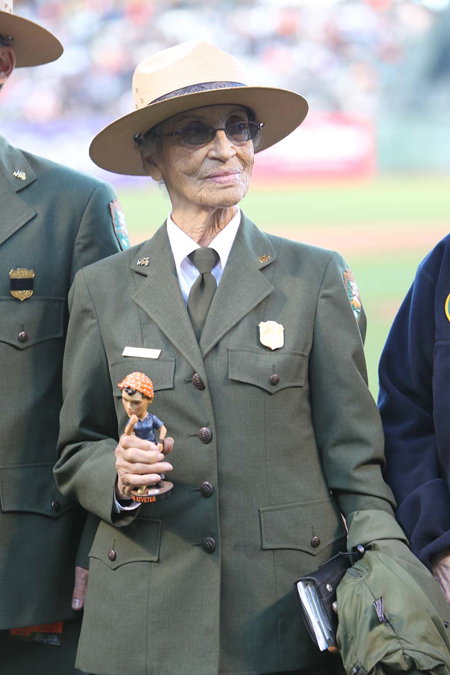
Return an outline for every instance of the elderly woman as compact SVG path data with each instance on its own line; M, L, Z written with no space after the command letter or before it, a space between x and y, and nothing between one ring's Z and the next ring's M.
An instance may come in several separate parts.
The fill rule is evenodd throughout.
M90 578L77 666L94 674L227 675L293 672L318 675L337 673L333 657L319 651L308 637L293 592L293 580L317 567L347 545L342 513L351 527L348 546L384 537L403 538L392 516L393 497L382 479L382 433L376 408L367 387L362 342L364 319L352 274L339 254L264 234L243 215L238 206L249 188L255 153L284 138L304 120L308 106L302 96L281 89L248 86L240 62L208 43L187 43L156 54L139 65L132 84L136 110L105 128L92 143L91 156L100 166L119 173L149 176L165 183L171 202L171 215L151 240L79 273L73 288L65 370L65 400L56 477L60 488L101 519L90 554ZM127 420L117 383L134 370L151 377L158 397L158 410L175 440L170 464L151 442L122 434ZM129 500L131 488L157 483L161 472L168 474L175 487L171 499L141 506Z

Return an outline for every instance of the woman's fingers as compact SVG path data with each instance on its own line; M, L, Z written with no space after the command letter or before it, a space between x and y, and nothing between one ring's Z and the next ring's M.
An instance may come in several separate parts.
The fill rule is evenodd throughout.
M121 475L126 474L141 476L151 473L155 474L166 473L172 471L173 467L170 463L166 462L159 462L151 464L145 463L140 464L130 463L124 462L119 465Z

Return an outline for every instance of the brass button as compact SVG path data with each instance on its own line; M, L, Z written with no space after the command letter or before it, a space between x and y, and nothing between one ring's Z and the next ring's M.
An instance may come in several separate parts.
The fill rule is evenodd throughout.
M205 498L210 498L214 492L214 488L212 484L208 482L204 482L201 486L200 489L201 495Z
M25 331L21 331L18 335L18 341L22 343L26 342L28 339L28 335Z
M212 554L216 549L216 541L211 537L205 537L202 542L202 547L205 552L209 554Z
M209 428L205 427L204 427L199 430L198 435L199 440L203 443L206 444L210 442L212 438L212 432Z
M205 385L198 373L195 373L192 379L192 382L195 387L199 390L201 390L205 389Z
M60 511L61 507L60 503L56 500L55 500L53 501L52 502L51 507L53 511L58 512Z
M110 561L115 561L116 557L117 557L116 553L112 548L108 553L108 557Z
M269 379L271 385L274 386L278 385L280 381L280 378L278 374L272 374L270 378Z
M317 548L320 545L321 541L319 537L317 536L313 536L310 543L313 548Z

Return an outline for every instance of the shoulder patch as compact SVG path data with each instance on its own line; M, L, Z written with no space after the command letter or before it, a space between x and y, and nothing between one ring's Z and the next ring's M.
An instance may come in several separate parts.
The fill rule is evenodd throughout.
M445 304L445 313L448 320L450 321L449 302L450 304L450 294L449 294L446 299Z
M343 278L344 284L357 324L359 324L361 317L362 303L358 287L355 280L352 270L348 269L343 272Z
M129 235L126 224L125 217L118 199L114 199L109 205L112 223L115 235L122 250L128 249L130 246Z

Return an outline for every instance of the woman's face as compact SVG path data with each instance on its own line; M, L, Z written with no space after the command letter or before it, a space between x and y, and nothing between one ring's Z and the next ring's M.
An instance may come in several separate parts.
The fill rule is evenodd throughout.
M156 181L163 178L174 209L180 209L192 205L220 208L226 208L238 204L247 193L254 163L254 149L252 140L237 144L227 138L224 131L218 131L213 139L206 144L198 146L188 145L178 136L167 136L162 139L160 151L153 157L155 164L149 167L149 172ZM247 120L247 113L244 107L232 105L214 105L195 109L175 115L164 122L161 133L165 134L179 130L194 122L200 122L218 129L226 127L233 123Z

